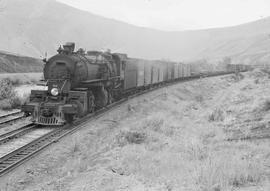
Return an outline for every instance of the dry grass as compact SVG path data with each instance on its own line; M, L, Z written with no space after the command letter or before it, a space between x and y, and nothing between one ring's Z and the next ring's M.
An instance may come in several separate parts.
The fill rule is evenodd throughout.
M263 73L268 75L269 78L270 76L270 68L266 67L267 68L263 68L259 71L263 72Z
M122 131L116 136L116 140L119 146L123 146L129 144L140 144L144 142L145 142L145 141L147 137L146 133L142 132L130 131Z
M213 95L211 100L207 97L212 95L201 92L201 97L204 97L203 104L195 110L189 107L195 102L194 95L198 95L198 88L205 85L199 84L190 88L188 93L185 88L177 94L174 90L168 90L167 99L162 98L163 91L159 96L154 93L155 98L135 101L130 100L129 104L111 113L103 119L95 122L74 138L68 138L59 150L63 151L59 156L56 163L51 160L44 164L50 171L45 175L44 170L40 171L40 180L35 182L37 190L56 190L60 188L64 190L149 190L212 191L248 190L252 186L263 185L267 172L264 165L265 156L269 151L269 144L262 146L257 142L248 142L244 141L234 142L225 141L227 134L223 131L227 124L231 120L238 123L232 123L231 129L239 127L241 121L237 117L241 112L246 115L246 106L257 107L257 102L252 103L248 102L243 106L237 104L238 108L229 114L224 111L227 105L235 106L234 100L227 97L220 99L220 94ZM241 84L246 78L241 82L231 84L239 89L233 89L246 95L241 89ZM224 88L215 81L216 85L212 85L215 92ZM204 116L204 111L212 111L210 115ZM43 175L47 178L47 183L44 183ZM25 190L31 187L25 184ZM229 92L228 96L236 97ZM209 86L200 88L207 90ZM178 96L185 98L178 100ZM267 109L270 104L266 102ZM172 95L173 91L178 95ZM215 102L215 107L211 104Z
M270 100L265 100L261 108L262 108L263 111L269 111L270 109Z
M42 78L43 80L43 74L41 73L6 73L4 74L0 74L0 80L4 80L5 79L9 80L12 84L13 86L17 86L25 84L35 84L41 80Z
M260 80L259 79L255 79L254 82L255 84L259 84L260 82Z
M179 190L206 191L214 191L233 190L238 187L246 187L254 185L257 185L265 180L265 170L263 165L260 160L252 159L244 156L246 151L239 151L239 149L233 145L235 143L216 146L206 145L196 138L191 133L189 137L184 136L182 140L178 139L172 142L168 140L169 144L164 143L164 140L156 134L148 133L152 136L156 136L156 139L149 137L150 142L145 142L145 147L132 147L126 144L121 153L122 158L120 158L121 174L137 176L146 181L155 184L162 182L175 191L181 187L183 188ZM248 145L250 144L243 143L238 147L247 147L247 150L254 149Z
M197 95L194 97L197 102L202 103L204 100L204 96L199 94L200 95Z
M235 187L239 187L251 185L256 185L264 179L264 171L262 163L259 161L251 161L247 159L241 159L241 154L229 153L219 153L211 152L207 158L199 163L196 163L192 175L196 184L198 184L201 190L215 190L219 191L224 190L231 190Z
M222 109L218 108L215 108L213 112L209 115L208 119L210 122L213 121L224 121L225 117L225 113Z
M242 80L244 77L244 75L242 73L239 72L235 73L233 76L232 74L232 78L234 82L238 82Z

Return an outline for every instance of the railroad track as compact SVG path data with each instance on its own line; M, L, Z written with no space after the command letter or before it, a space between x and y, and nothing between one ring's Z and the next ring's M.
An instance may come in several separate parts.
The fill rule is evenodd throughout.
M19 111L11 113L8 113L10 114L0 116L0 125L7 124L7 123L14 122L25 117L23 112Z
M6 174L24 162L30 159L36 154L48 146L56 142L63 137L76 131L87 123L102 116L104 114L108 112L116 106L121 104L122 103L128 99L126 98L112 104L107 107L100 110L99 110L93 114L90 114L86 116L75 122L73 126L69 125L65 125L64 127L60 128L55 128L51 131L42 136L41 136L27 144L26 144L21 147L9 153L8 153L0 158L0 176L2 176ZM32 127L36 129L38 128Z
M6 154L0 158L0 177L6 174L26 161L31 159L34 156L45 148L61 139L63 137L76 131L85 126L89 122L98 118L125 102L129 99L133 98L146 93L150 92L159 88L173 85L179 82L180 81L174 82L168 84L164 84L161 86L154 87L150 89L139 92L130 96L128 96L118 101L113 103L106 107L95 112L96 113L89 114L82 118L76 121L74 121L73 125L66 125L60 128L55 128L49 132L24 145L13 151ZM187 81L195 79L197 77L191 77L181 81ZM225 75L228 73L223 73L219 75ZM23 133L28 130L22 130ZM38 129L43 129L41 128L35 128Z
M2 135L0 141L1 141L0 148L0 175L4 174L15 167L27 158L34 154L33 151L33 145L36 145L35 149L40 146L38 142L43 139L48 135L53 132L57 129L51 127L41 128L40 129L38 125L32 124L30 124L15 130Z
M10 141L14 139L24 135L30 132L35 128L38 126L36 125L32 123L31 123L16 129L0 135L0 145L1 145Z

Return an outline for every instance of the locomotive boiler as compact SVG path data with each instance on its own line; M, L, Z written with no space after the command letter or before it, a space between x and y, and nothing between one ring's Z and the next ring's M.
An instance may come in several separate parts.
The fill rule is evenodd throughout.
M22 110L28 115L32 115L32 121L38 124L47 125L61 125L67 122L71 122L74 117L79 117L83 116L87 113L94 111L97 108L101 108L112 102L118 96L121 91L121 86L123 78L122 70L124 63L124 55L116 54L111 54L108 50L107 52L91 51L85 52L82 48L75 52L75 43L66 43L62 49L61 45L56 55L47 60L44 60L45 64L43 73L45 82L48 89L46 90L32 90L29 103L22 106Z

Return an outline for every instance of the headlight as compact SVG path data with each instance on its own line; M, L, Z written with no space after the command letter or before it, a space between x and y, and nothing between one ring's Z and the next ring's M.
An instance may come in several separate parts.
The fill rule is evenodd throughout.
M57 96L59 93L59 92L58 88L53 88L51 89L51 93L53 96Z

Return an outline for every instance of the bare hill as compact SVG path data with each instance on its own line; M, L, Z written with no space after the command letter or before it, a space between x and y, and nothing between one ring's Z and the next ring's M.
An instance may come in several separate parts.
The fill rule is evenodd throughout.
M31 56L39 57L44 55L46 51L50 55L54 54L59 45L67 41L72 41L76 42L78 46L88 49L97 49L108 48L118 52L125 52L134 57L138 57L154 59L159 59L163 58L175 60L194 60L203 58L210 59L219 59L225 56L231 56L235 62L268 62L270 49L270 18L266 18L262 20L238 26L225 28L203 30L191 31L182 31L168 32L145 28L138 27L114 20L105 18L83 11L79 10L53 0L15 0L9 1L5 0L4 8L0 15L1 30L0 31L0 49Z
M0 73L19 73L38 72L42 72L43 66L44 64L41 59L37 59L35 58L17 55L15 55L8 53L4 52L0 52Z

